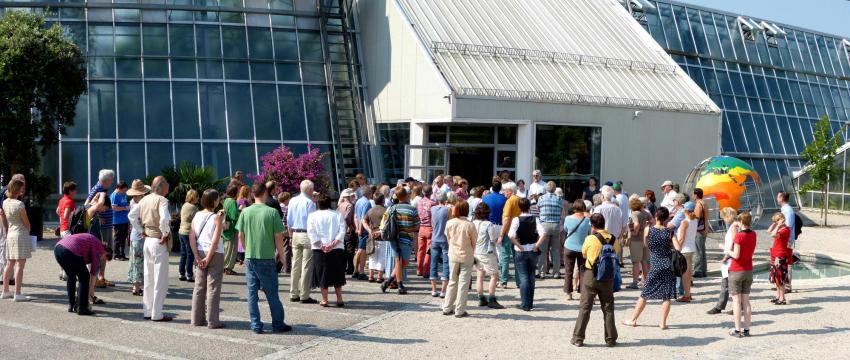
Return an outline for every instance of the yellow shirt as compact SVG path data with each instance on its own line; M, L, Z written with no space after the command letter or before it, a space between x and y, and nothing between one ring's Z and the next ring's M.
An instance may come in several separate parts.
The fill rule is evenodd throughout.
M507 229L510 229L511 222L514 218L520 216L521 212L519 208L519 203L520 199L517 195L512 195L506 202L503 209L502 222L503 229L502 232L507 234Z
M601 253L603 244L600 241L593 233L592 235L587 236L582 247L582 254L586 261L585 265L586 269L592 269L593 265ZM612 235L603 229L598 231L601 236L607 240L611 240ZM614 240L614 251L619 253L620 249L619 241Z

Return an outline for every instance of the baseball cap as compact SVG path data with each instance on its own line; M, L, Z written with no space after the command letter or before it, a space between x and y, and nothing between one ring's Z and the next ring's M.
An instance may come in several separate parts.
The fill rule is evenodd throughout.
M662 188L666 186L673 186L673 182L670 180L666 180L659 186Z
M694 203L690 201L684 204L684 209L687 211L691 211L691 212L695 210L695 203Z
M621 191L622 189L621 184L619 183L614 183L612 186L612 188L616 191Z
M604 184L604 185L609 186L613 186L614 183L613 182L609 180L610 181L606 181Z

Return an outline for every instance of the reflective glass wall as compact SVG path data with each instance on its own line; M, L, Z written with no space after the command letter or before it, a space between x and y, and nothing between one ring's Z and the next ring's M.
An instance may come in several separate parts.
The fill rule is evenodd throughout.
M782 190L793 191L790 173L803 167L799 153L812 139L812 129L821 116L828 115L836 132L850 117L850 59L840 37L777 24L785 33L774 36L767 30L749 31L737 21L738 15L669 1L650 1L657 9L635 14L651 35L723 110L722 137L722 153L751 162L765 181L764 200L767 207L776 207L774 194Z
M83 187L92 186L100 168L116 169L119 179L128 180L158 173L162 167L186 161L214 167L218 176L226 176L238 170L257 174L259 156L284 143L297 152L305 152L310 145L329 153L327 169L335 172L334 138L319 15L316 0L114 0L67 0L60 2L14 3L15 7L0 8L0 14L11 10L44 13L50 23L59 23L84 51L88 61L88 93L81 98L77 108L76 121L45 161L45 172L59 185L64 180L73 180Z

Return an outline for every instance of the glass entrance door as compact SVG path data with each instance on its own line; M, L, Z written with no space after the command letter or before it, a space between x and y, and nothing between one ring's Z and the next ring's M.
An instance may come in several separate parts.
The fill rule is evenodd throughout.
M438 175L443 175L448 173L448 147L444 146L422 145L405 145L405 174L412 177L421 179L426 182L429 182Z

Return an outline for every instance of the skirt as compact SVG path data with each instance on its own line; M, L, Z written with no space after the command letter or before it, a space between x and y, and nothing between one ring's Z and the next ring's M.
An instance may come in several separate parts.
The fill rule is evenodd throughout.
M32 257L32 243L29 235L22 231L10 230L6 235L6 259L11 260L25 260Z
M345 250L341 249L335 249L327 253L320 250L313 250L312 261L312 288L321 288L340 287L346 285L345 274L346 263L345 256Z
M128 281L131 283L143 283L144 263L144 253L143 251L144 241L131 241L130 251L129 252L130 256L128 264Z
M782 286L788 282L788 257L777 257L771 260L771 265L769 275L769 281L777 285L778 286Z

